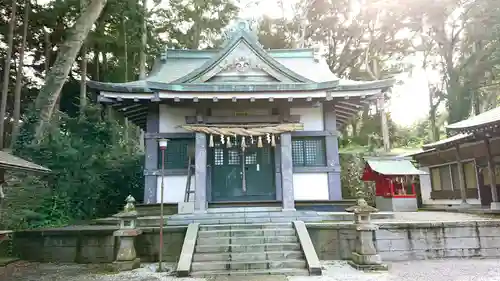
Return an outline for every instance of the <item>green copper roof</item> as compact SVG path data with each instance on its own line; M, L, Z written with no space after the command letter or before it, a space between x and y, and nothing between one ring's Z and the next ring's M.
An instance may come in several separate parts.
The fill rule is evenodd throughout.
M459 131L471 131L479 129L483 129L492 126L496 126L500 125L500 107L498 107L482 113L459 122L448 125L447 129Z
M244 29L240 29L239 31L219 53L218 55L209 60L196 70L177 80L173 81L173 83L187 83L191 82L196 78L215 67L230 54L232 50L242 42L246 43L252 51L254 51L257 55L260 58L275 70L280 72L295 82L309 83L314 82L296 73L282 65L268 54Z
M365 160L371 169L376 172L383 175L423 175L429 174L416 168L409 160L405 159L395 158L391 159L387 159L365 158Z
M384 90L395 84L393 79L377 81L355 81L340 79L332 73L324 58L316 57L313 49L265 50L259 44L256 35L250 32L249 25L240 23L232 31L223 48L219 50L167 50L158 58L147 78L143 80L124 83L106 83L94 81L89 81L87 86L99 91L122 93L152 93L160 91L181 92L193 92L197 91L206 92L254 92L265 91L269 92L292 91L311 91L324 90L328 92L378 90ZM236 81L225 80L227 76L218 75L227 66L234 66L234 61L228 62L241 56L248 56L252 69L259 71L258 76L252 76L251 71L238 73ZM362 96L363 92L355 94Z

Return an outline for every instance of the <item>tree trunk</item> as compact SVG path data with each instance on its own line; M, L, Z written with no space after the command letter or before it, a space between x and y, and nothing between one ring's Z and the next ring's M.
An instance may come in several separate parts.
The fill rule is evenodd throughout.
M139 79L143 81L146 77L146 60L147 38L147 0L143 0L143 27L141 39L141 48L139 66Z
M122 30L123 34L124 52L124 82L127 82L128 80L128 51L127 40L126 23L125 19L122 19Z
M50 34L46 31L44 29L44 37L45 45L44 43L45 51L45 61L44 65L45 71L45 76L47 76L50 68L51 49L51 47Z
M7 37L7 49L6 53L4 71L2 92L0 104L0 149L4 149L5 123L8 93L10 77L10 70L12 54L13 46L13 41L14 31L16 24L16 15L17 5L15 0L12 1L11 16L9 25L9 29Z
M35 141L40 141L43 135L45 127L52 116L56 101L60 95L61 90L82 45L90 30L106 4L106 0L92 0L85 10L76 21L73 27L68 30L68 37L62 45L54 63L47 76L45 85L41 89L35 101L35 107L39 114L39 119L35 129Z
M81 48L81 67L80 94L80 116L83 116L87 102L86 93L86 88L87 66L87 47L84 39L83 44ZM84 10L86 5L86 1L84 0L80 0L80 5L82 14Z
M100 63L99 59L100 53L97 48L97 45L94 52L94 57L95 71L94 80L96 81L100 81Z
M23 76L24 56L29 23L30 3L31 0L26 0L25 3L24 13L23 30L22 38L19 53L19 62L17 70L15 87L14 94L14 101L13 118L12 133L10 147L12 149L16 142L20 127L21 96L21 89L22 89L24 74Z
M431 139L434 143L435 142L439 140L439 132L436 125L436 110L437 108L431 105L431 107L429 111L430 130L431 135Z

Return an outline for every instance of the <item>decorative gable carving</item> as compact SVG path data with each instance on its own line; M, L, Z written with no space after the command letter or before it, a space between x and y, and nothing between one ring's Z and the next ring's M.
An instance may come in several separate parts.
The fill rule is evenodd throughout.
M226 80L221 78L214 77L218 75L225 76L240 76L240 81L250 82L254 80L254 82L293 82L293 81L269 65L261 58L242 40L241 40L217 65L202 75L194 82L198 83L202 82L217 81ZM260 76L261 77L256 80L250 77ZM262 76L267 76L267 79L262 79Z

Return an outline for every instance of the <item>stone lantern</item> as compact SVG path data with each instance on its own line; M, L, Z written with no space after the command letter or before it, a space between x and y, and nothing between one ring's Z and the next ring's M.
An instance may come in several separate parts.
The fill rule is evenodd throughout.
M355 249L352 253L351 260L349 264L355 268L361 270L369 271L370 270L387 270L388 266L382 263L380 255L378 254L373 241L374 233L378 228L378 226L372 223L370 219L371 212L372 213L378 212L378 209L368 205L364 198L357 199L357 205L347 208L346 211L349 212L354 213L354 222L356 233Z
M117 236L118 248L115 261L113 263L113 267L118 271L123 271L135 269L140 267L140 259L137 257L135 247L135 237L141 234L141 230L136 229L138 215L134 205L135 199L129 195L126 199L126 204L123 211L113 216L120 220L120 228L113 233L116 238Z

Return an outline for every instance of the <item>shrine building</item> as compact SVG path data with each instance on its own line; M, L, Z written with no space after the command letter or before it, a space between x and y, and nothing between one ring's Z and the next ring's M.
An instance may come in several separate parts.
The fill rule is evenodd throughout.
M225 203L278 202L283 210L294 210L296 202L304 200L332 201L342 199L338 142L338 131L366 106L382 98L394 83L393 79L364 82L341 79L331 72L325 59L314 49L264 49L248 22L239 20L226 34L225 42L219 50L185 50L167 49L157 60L148 76L143 80L124 83L110 83L91 81L87 85L97 92L99 102L113 108L145 131L145 161L144 204L161 203L161 155L158 139L169 139L165 152L164 203L194 202L193 212L206 212L209 203ZM189 169L190 155L194 169ZM192 194L186 193L187 184Z

